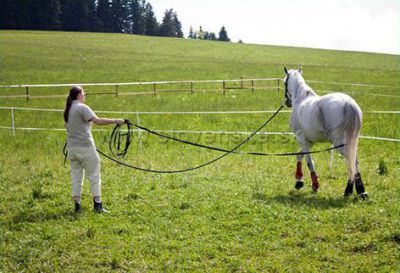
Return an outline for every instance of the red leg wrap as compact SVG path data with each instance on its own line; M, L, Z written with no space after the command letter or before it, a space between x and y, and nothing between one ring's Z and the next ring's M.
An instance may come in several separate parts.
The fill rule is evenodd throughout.
M297 167L295 176L297 180L302 180L303 176L302 167L302 162L297 162Z
M313 171L312 173L311 171L312 186L312 190L315 192L317 192L319 188L319 185L318 178L317 174Z

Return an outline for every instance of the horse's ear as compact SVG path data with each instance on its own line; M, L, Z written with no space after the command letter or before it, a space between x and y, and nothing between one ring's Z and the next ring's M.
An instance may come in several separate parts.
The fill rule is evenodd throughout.
M302 73L302 67L301 65L298 71L300 73Z
M287 75L288 73L288 71L286 67L284 67L284 71Z

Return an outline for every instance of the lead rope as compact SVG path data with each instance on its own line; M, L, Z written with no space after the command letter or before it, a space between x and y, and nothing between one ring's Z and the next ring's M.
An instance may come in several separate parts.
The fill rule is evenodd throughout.
M223 158L237 150L239 148L246 143L260 131L281 111L284 106L281 103L281 105L277 111L266 121L255 131L252 133L240 143L230 150L225 150L227 151L223 154L211 160L197 166L179 170L160 170L148 169L135 166L128 164L116 159L109 156L98 149L97 150L99 153L110 160L122 165L133 169L147 172L158 173L181 173L195 170L204 167L213 163Z

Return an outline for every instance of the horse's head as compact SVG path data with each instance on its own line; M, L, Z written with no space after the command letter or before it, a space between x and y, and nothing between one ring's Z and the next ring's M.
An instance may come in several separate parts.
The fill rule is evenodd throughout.
M292 107L292 92L288 89L289 81L296 73L300 74L302 73L302 69L301 67L297 70L287 70L286 66L284 69L285 73L284 83L285 87L285 103L287 107Z

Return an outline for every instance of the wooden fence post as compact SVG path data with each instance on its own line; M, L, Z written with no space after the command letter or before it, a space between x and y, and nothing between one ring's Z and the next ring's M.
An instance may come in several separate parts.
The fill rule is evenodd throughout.
M26 98L28 102L29 100L29 87L26 87Z
M225 86L226 88L225 84L226 85L224 80L223 83L223 93L225 96Z
M118 95L118 85L115 85L115 93L117 97Z
M15 126L14 111L14 107L11 107L11 114L12 128L13 136L15 136Z
M155 96L156 94L156 85L157 84L153 83L153 92Z
M277 90L279 93L280 89L280 79L277 79Z
M191 93L192 95L194 91L193 88L193 82L189 83L191 84Z
M141 134L141 130L142 129L138 128L138 150L141 151L142 151L142 143ZM140 121L139 114L140 113L136 112L137 124L140 125Z

